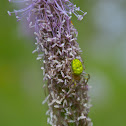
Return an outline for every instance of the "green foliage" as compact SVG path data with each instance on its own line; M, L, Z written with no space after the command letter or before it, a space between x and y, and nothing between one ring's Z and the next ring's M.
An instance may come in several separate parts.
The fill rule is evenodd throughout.
M126 80L125 76L126 72L125 65L125 50L126 46L125 42L126 38L125 34L126 34L125 30L123 31L124 27L122 27L122 31L119 36L115 35L116 31L106 34L110 31L105 31L96 26L96 22L94 22L94 18L98 20L96 14L93 18L95 5L98 5L99 1L97 0L94 2L93 0L87 1L80 0L77 6L80 6L82 10L87 11L88 15L86 16L84 21L78 22L74 19L72 20L74 25L77 29L79 33L78 41L83 52L83 58L85 62L86 71L92 76L88 83L93 87L90 89L91 99L93 106L90 111L90 116L95 126L125 126L126 124L125 116L126 110L125 108L126 104L125 95L126 97ZM41 103L44 98L44 92L42 86L42 72L40 69L40 62L36 61L36 55L31 53L35 48L33 45L33 42L25 37L20 36L21 30L19 33L16 31L18 26L15 18L7 16L7 10L9 10L10 6L7 0L1 0L0 3L0 126L47 126L45 113L47 108L45 104L44 107ZM122 6L126 4L120 2L119 6L120 4L123 13L126 9ZM116 4L116 0L112 5ZM115 20L111 21L115 23ZM75 4L76 0L74 0Z

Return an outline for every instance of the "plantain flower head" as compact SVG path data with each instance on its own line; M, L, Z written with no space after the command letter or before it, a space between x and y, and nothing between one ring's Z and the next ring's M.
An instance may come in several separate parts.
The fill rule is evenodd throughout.
M47 101L49 109L46 113L48 116L47 122L53 126L73 126L71 125L80 126L91 126L93 125L90 118L88 116L89 108L90 108L88 92L88 83L89 75L84 72L85 68L84 67L83 61L81 57L81 50L77 42L77 37L78 33L71 22L72 13L76 16L78 20L82 20L84 15L86 15L86 12L81 11L79 7L78 7L68 0L22 0L16 2L20 3L25 3L26 7L24 9L16 10L12 12L8 11L9 16L14 13L18 21L26 17L29 23L29 27L34 29L34 33L36 36L36 49L32 52L38 52L38 57L36 58L45 64L41 68L43 71L44 78L42 79L46 82L46 86L48 90L48 95L43 102L43 104ZM15 1L9 0L11 3Z

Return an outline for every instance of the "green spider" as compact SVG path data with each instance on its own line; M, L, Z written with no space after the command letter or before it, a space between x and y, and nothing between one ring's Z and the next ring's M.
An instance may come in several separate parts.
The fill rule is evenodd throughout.
M88 74L84 74L82 73L84 68L83 69L83 65L82 62L78 59L73 59L71 64L72 66L73 78L75 78L71 81L74 82L75 87L78 80L79 82L81 78L83 75L86 83L87 83L90 77L90 75Z
M73 74L78 75L80 75L83 71L83 66L80 60L78 59L74 59L72 62L72 66Z

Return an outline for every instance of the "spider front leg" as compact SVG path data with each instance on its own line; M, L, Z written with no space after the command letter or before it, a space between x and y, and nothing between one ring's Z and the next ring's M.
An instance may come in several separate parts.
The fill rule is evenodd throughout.
M84 74L85 84L87 84L90 78L90 74L86 74L88 73Z

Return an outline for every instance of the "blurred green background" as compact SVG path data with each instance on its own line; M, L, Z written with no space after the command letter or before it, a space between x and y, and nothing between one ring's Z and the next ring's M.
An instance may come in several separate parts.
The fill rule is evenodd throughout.
M74 25L77 29L79 33L78 42L83 52L82 56L85 62L86 72L91 75L91 79L89 80L89 84L92 88L90 90L90 94L92 107L89 114L95 126L126 126L126 59L126 13L126 0L73 0L74 3L81 7L82 11L87 11L88 13L81 22L77 20L74 16L72 20ZM43 74L40 69L41 65L40 61L36 61L37 54L32 54L32 52L35 48L35 41L34 36L29 35L27 30L26 32L23 27L29 28L24 22L16 22L14 15L10 17L7 13L8 10L12 10L15 6L11 4L6 0L0 0L0 126L47 126L45 113L47 109L47 105L42 105L42 101L44 100L44 92L42 87L43 83Z

